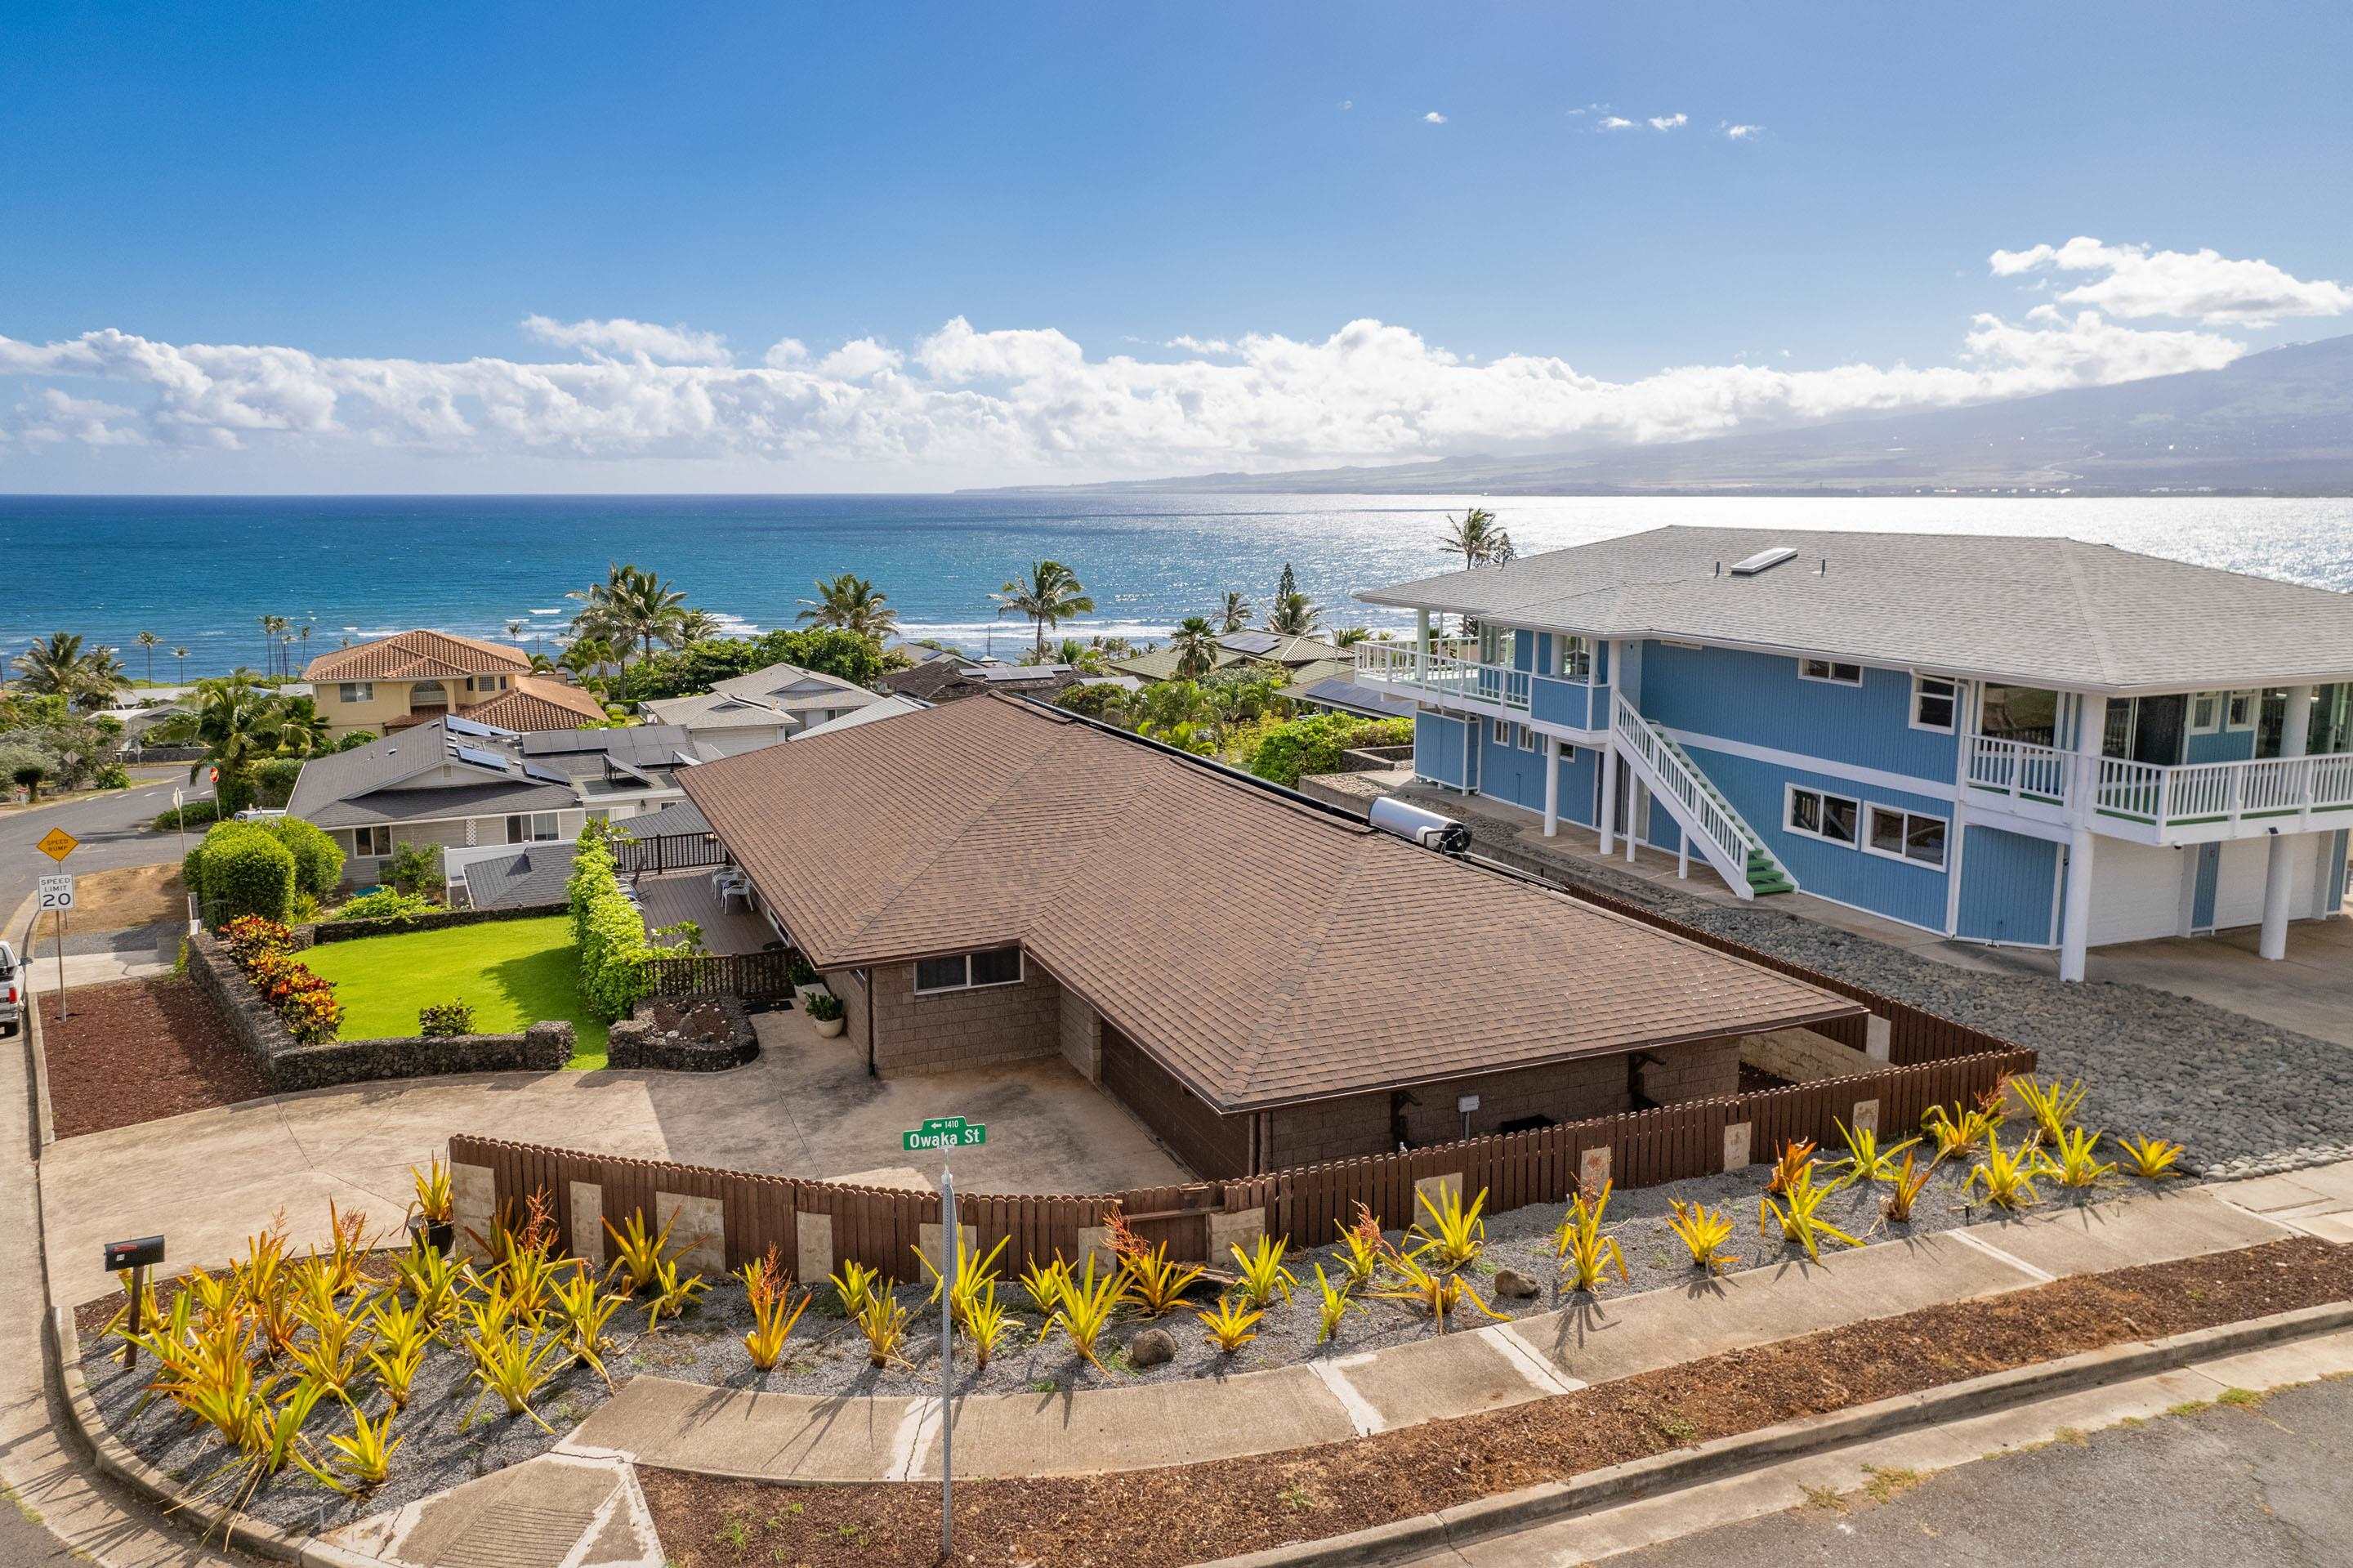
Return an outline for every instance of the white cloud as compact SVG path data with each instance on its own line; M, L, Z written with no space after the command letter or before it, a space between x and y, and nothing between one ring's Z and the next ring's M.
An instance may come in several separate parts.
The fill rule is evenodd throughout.
M1727 139L1737 141L1753 140L1761 132L1762 127L1755 124L1746 123L1730 123L1724 126L1724 133Z
M2197 321L2211 326L2268 327L2284 319L2338 315L2353 310L2353 289L2328 280L2303 281L2263 260L2227 259L2210 248L2192 252L2153 250L2143 245L2111 245L2081 235L2057 247L2041 243L2023 250L1995 250L1989 260L1994 276L2010 277L2044 270L2105 274L2095 281L2064 290L2055 297L2062 302L2088 306L2126 320L2167 317Z
M543 315L532 314L521 323L525 333L550 345L577 349L596 359L625 357L658 364L724 366L733 362L722 336L676 326L667 327L624 318L560 323Z
M1233 344L1222 338L1201 338L1189 334L1180 334L1166 342L1165 346L1198 354L1216 355L1230 355L1236 352Z
M44 384L14 413L15 451L147 441L160 447L250 449L253 461L369 450L465 459L723 460L834 465L881 475L953 474L957 482L1391 461L1556 444L1574 438L1642 441L1699 437L1760 422L1944 406L2223 365L2243 351L2231 338L2198 331L2140 331L2088 311L1974 319L1952 366L1849 365L1795 372L1757 363L1680 366L1623 382L1591 376L1553 355L1504 355L1474 363L1398 324L1360 319L1316 339L1267 334L1178 343L1192 356L1174 363L1089 354L1053 328L982 330L958 316L905 351L860 338L818 359L780 344L763 366L656 364L649 355L538 363L483 357L447 361L322 356L287 346L167 344L109 329L44 344L0 337L0 373Z
M807 347L801 340L788 336L780 339L765 353L764 363L770 367L782 369L797 367L806 364L809 356Z
M1344 100L1339 102L1338 107L1341 111L1348 111L1353 110L1354 106L1353 100Z
M1433 111L1424 114L1422 118L1425 122L1433 125L1441 125L1448 122L1448 118L1445 114Z
M1633 123L1630 120L1614 115L1607 115L1598 122L1599 130L1613 131L1630 128Z
M1667 132L1681 128L1688 124L1688 115L1682 112L1676 112L1664 116L1651 117L1647 122L1652 129L1662 132Z

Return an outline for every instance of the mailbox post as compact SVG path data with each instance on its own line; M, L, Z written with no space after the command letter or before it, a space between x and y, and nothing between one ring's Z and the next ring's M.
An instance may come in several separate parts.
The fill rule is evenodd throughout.
M103 1250L104 1266L111 1274L129 1269L132 1277L129 1287L128 1322L123 1364L127 1369L135 1364L137 1351L135 1337L143 1328L142 1307L149 1268L165 1261L165 1238L159 1234L105 1244Z

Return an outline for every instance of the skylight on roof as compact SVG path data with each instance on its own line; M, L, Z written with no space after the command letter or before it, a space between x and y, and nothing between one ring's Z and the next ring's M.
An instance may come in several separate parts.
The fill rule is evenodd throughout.
M1797 553L1794 547L1771 547L1752 555L1734 564L1729 569L1732 576L1751 577L1758 575L1794 557Z

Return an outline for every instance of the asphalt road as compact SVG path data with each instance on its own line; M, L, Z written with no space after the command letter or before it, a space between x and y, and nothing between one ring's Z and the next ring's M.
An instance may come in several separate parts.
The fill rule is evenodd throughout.
M2353 1380L2284 1389L2252 1407L2221 1406L1968 1465L1936 1475L1880 1504L1852 1497L1848 1512L1814 1506L1705 1531L1612 1560L1630 1568L1722 1568L1727 1563L1873 1565L1876 1568L2023 1568L2094 1563L2200 1564L2223 1568L2309 1568L2353 1561Z
M170 806L173 787L182 787L191 800L209 796L208 785L185 783L185 768L142 769L139 783L129 790L55 806L41 806L0 813L0 919L6 919L36 891L38 876L59 868L35 845L53 827L62 827L82 842L63 867L78 874L180 858L179 835L151 832L145 825ZM13 943L22 941L21 923L13 922L5 937Z

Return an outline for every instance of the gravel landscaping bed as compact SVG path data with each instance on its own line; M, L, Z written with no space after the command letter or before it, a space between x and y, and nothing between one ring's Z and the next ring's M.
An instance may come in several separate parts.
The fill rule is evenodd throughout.
M2353 1290L2353 1249L2302 1238L1931 1308L1596 1385L1577 1393L1330 1445L1233 1461L1092 1476L959 1481L955 1493L959 1558L980 1563L1181 1564L1336 1535L1714 1439L2102 1347L2340 1300ZM638 1475L667 1552L696 1568L765 1568L773 1563L926 1568L937 1561L939 1490L935 1483L778 1486L644 1468Z
M2353 1051L2211 1004L2142 986L2104 981L2068 984L2040 975L1988 973L1963 969L1806 918L1769 901L1732 908L1590 863L1545 856L1544 873L1648 907L1662 915L2015 1042L2040 1052L2042 1075L2083 1079L2089 1089L2083 1125L2120 1134L2161 1136L2187 1146L2186 1171L2214 1177L2268 1173L2353 1158ZM1502 853L1523 864L1531 855L1512 824L1449 798L1427 802L1472 826L1477 853Z
M237 1044L206 994L185 978L157 977L74 988L69 995L70 1016L60 1022L54 992L41 996L43 1044L56 1135L65 1139L266 1096L272 1091L263 1066Z

